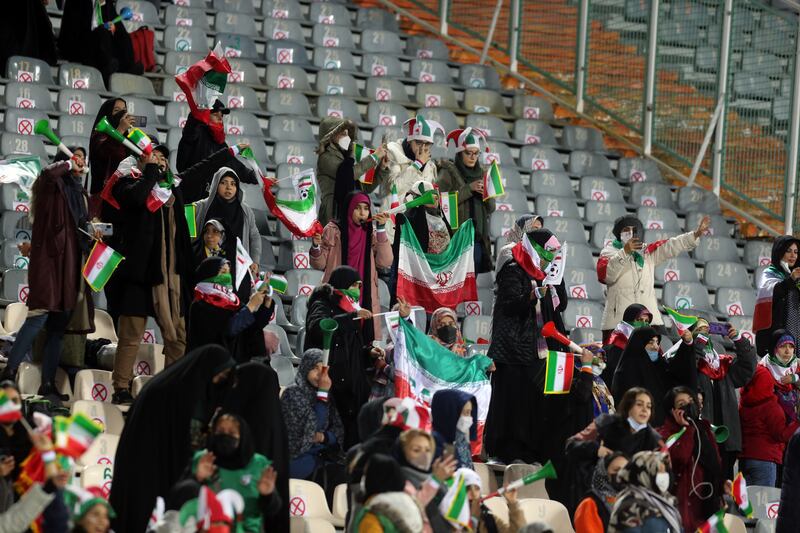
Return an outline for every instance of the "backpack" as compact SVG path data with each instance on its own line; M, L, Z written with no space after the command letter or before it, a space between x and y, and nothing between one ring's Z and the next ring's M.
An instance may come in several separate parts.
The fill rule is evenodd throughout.
M153 30L146 26L144 26L130 33L134 56L134 61L141 64L145 72L151 72L155 70L156 64L154 49L154 39L155 35Z

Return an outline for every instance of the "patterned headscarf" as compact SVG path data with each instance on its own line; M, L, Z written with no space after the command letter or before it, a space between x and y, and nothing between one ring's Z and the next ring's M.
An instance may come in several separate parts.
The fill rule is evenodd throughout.
M456 313L452 309L445 307L440 307L433 312L431 319L428 333L430 337L438 342L442 346L456 354L463 357L466 353L466 347L459 327ZM454 322L456 330L456 338L453 343L447 344L437 337L437 331L441 325L441 321L447 316L451 317Z
M506 245L502 247L499 253L495 270L495 274L499 273L502 268L508 261L513 260L512 250L515 245L521 241L524 235L535 230L534 223L538 220L543 223L543 217L532 214L527 214L519 217L506 235Z

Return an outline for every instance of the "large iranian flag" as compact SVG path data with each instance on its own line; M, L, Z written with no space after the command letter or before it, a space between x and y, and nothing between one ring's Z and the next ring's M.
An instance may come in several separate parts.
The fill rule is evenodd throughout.
M420 404L429 408L434 393L443 389L457 389L475 396L478 408L477 417L477 439L471 442L473 455L480 454L483 431L488 411L491 394L491 386L485 370L491 366L492 361L484 355L479 355L469 358L461 358L431 339L407 320L400 320L394 351L395 369L395 395L400 398L410 397Z
M282 222L292 234L301 237L310 237L318 233L322 233L323 229L317 217L317 204L316 200L317 190L313 169L307 169L298 174L292 176L295 191L299 198L298 200L281 199L276 197L271 191L269 182L263 177L263 192L265 201L272 214Z
M448 307L454 310L460 302L477 300L477 291L474 268L473 248L474 244L474 232L472 220L466 220L452 237L448 246L441 254L429 254L422 249L411 225L406 218L401 227L401 234L398 269L397 295L424 308L429 314L441 307Z

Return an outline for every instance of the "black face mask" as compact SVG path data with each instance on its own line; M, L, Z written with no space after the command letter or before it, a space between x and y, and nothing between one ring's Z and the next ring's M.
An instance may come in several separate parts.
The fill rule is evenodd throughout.
M438 328L436 332L439 339L446 344L450 344L456 341L456 337L457 333L456 327L451 325L447 325Z
M435 216L440 214L440 209L437 205L433 207L425 207L426 214L427 213L431 215L435 215Z
M696 403L691 403L686 405L681 408L684 413L684 415L687 419L698 420L699 415Z
M210 437L209 446L209 450L219 457L224 458L230 457L235 454L239 446L239 439L227 434L222 433L218 434L215 434Z
M609 479L609 483L615 490L619 492L620 491L624 488L624 484L620 481L618 475L609 475L608 478Z
M109 123L116 129L119 125L122 118L127 112L126 110L121 110L112 114L108 119Z

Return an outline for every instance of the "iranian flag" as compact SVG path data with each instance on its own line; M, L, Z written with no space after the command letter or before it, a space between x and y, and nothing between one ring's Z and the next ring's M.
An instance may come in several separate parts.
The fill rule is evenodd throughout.
M575 370L575 358L574 354L554 351L548 351L546 369L546 373L544 390L544 394L569 394Z
M443 212L448 223L453 230L457 229L459 225L458 212L458 191L448 192L440 193L440 204Z
M748 497L746 482L741 472L739 472L733 482L732 493L733 498L741 512L748 518L751 518L753 514L753 509Z
M188 230L190 238L197 238L198 234L196 216L196 206L193 204L189 204L184 206L184 210L185 216L187 222Z
M347 313L353 313L362 309L358 302L343 292L337 289L334 289L334 293L339 296L339 307Z
M152 152L153 146L152 140L139 128L132 128L127 136L129 140L141 150L143 154L149 154Z
M254 262L245 248L240 238L237 235L236 244L236 254L235 277L235 288L238 289L249 271L250 267Z
M172 195L171 187L164 187L157 183L156 183L151 190L146 201L146 206L149 211L154 213L160 209L169 200Z
M367 148L360 144L354 142L354 156L356 161L360 161L365 158L371 157L375 150ZM357 178L362 184L370 185L374 182L375 166Z
M276 274L272 274L270 277L268 282L270 287L271 287L277 292L281 294L285 294L287 290L288 286L288 281L284 276Z
M698 318L694 316L684 315L671 308L664 306L665 310L672 320L679 334L682 334L695 324L697 322Z
M467 480L462 469L458 469L452 479L448 481L448 488L439 505L439 509L443 517L452 525L461 530L471 531L471 513L470 504L468 496L468 489Z
M468 358L459 357L426 335L407 320L399 320L394 352L395 364L395 396L402 398L408 397L429 408L433 394L441 389L456 389L475 396L478 408L477 417L477 437L471 441L473 455L480 454L484 424L486 420L491 394L491 386L485 370L491 366L492 361L483 354Z
M0 423L5 424L11 424L20 420L22 416L21 405L15 403L0 389Z
M484 176L483 181L484 188L483 195L483 200L485 201L495 197L501 196L505 194L500 169L497 161L493 161L490 167Z
M426 312L431 313L440 307L456 308L460 302L477 300L477 291L474 268L473 248L474 244L474 233L472 220L466 220L452 237L447 248L439 254L426 253L421 247L410 223L406 218L401 227L398 270L397 296L425 308Z
M391 189L390 211L396 209L400 204L396 184L393 183ZM395 215L391 215L391 219L394 224L395 222Z
M16 184L24 194L24 200L29 200L32 184L41 172L42 166L38 156L27 156L14 159L0 161L0 183L5 184Z
M300 200L286 200L275 197L270 188L270 183L262 176L264 199L271 212L287 227L292 234L302 237L309 237L322 232L323 229L317 218L316 193L316 186L313 179L313 169L308 169L299 175L301 179L295 179L295 188Z
M723 508L709 518L697 528L697 532L702 533L729 533L724 523L725 508Z
M101 291L110 278L117 267L125 258L109 246L97 240L94 245L87 261L83 269L83 274L84 278L91 288L96 292Z
M81 413L76 413L70 419L66 434L66 442L62 448L56 450L61 454L75 458L79 457L85 453L95 439L102 431L101 426Z
M215 101L223 95L227 81L227 75L231 72L231 68L223 52L222 46L219 41L212 52L210 50L206 58L189 67L185 72L175 77L175 81L185 94L193 115L204 122L208 123L210 111Z
M777 269L774 265L771 265L762 272L759 282L753 319L753 331L758 331L769 328L772 324L772 311L773 293L776 286L782 281L786 279L787 274L781 270Z

